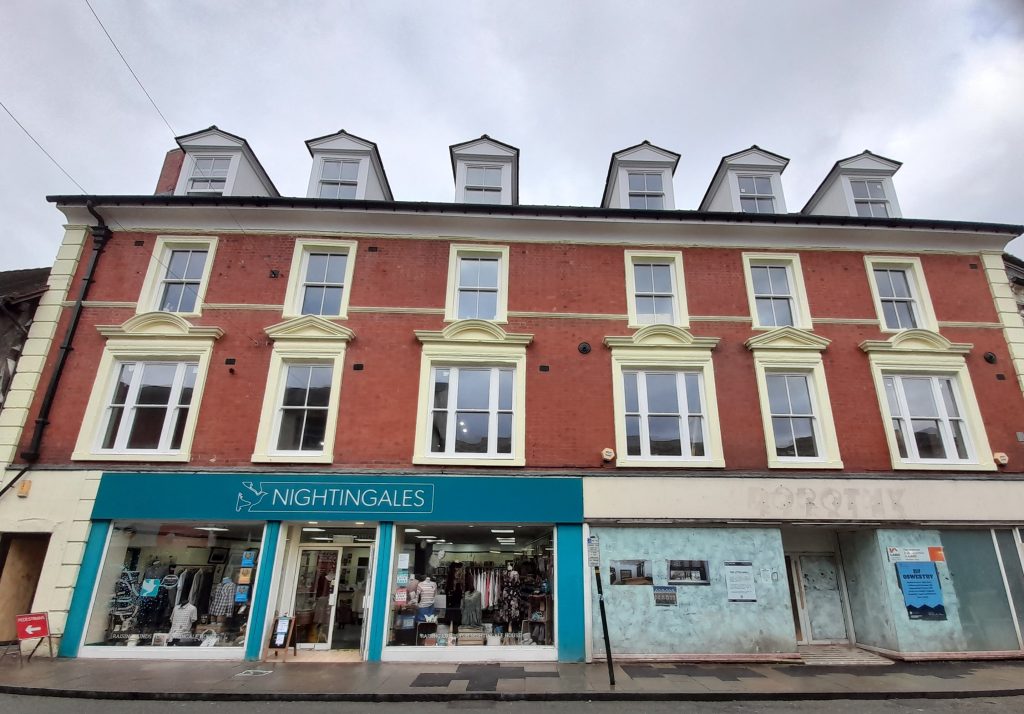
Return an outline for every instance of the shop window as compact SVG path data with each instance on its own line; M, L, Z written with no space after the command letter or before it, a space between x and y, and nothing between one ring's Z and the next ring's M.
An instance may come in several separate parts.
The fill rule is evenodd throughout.
M450 249L445 319L449 321L464 319L478 319L504 323L507 319L508 275L509 250L504 246L474 246L455 244Z
M652 324L666 324L684 327L688 325L687 307L683 274L682 254L678 252L656 251L625 251L627 303L629 326L636 327Z
M474 527L427 524L396 525L395 555L392 567L388 645L397 647L414 646L540 647L554 645L555 555L552 526L495 525L491 524Z
M174 523L114 521L98 579L93 607L84 636L85 654L92 648L125 648L123 657L136 648L166 647L166 656L177 657L177 648L244 648L262 546L263 525L254 523Z
M200 238L169 236L159 236L154 247L140 297L137 304L137 313L156 311L170 312L188 316L197 316L201 314L205 295L211 273L217 242L216 237Z
M290 317L305 315L316 315L328 318L347 319L357 244L352 241L319 241L298 239L295 243L289 276L284 315Z

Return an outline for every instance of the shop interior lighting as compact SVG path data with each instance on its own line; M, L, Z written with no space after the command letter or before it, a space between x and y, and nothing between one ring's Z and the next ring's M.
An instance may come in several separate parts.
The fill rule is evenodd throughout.
M214 526L204 526L202 527L195 527L196 530L211 532L225 532L230 529L222 527Z
M365 525L365 522L359 521L358 521L354 523L356 524L354 525L360 526Z
M418 529L414 528L406 528L404 532L407 533L418 533L422 532Z
M313 537L312 540L319 541L333 542L333 537L324 537L320 536L322 537Z
M497 534L508 534L515 533L514 529L491 529L490 533Z
M308 521L308 525L318 525L318 522L316 521Z
M370 543L374 542L374 539L370 538L355 538L356 542Z
M494 550L490 550L489 553L496 554L501 554L501 551Z
M325 529L317 527L303 527L302 530L304 532L323 532L326 530Z
M420 535L416 536L417 539L432 540L436 540L436 537L432 536L427 536Z

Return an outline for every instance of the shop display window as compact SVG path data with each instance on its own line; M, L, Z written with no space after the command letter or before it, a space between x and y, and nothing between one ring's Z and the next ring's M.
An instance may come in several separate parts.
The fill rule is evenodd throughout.
M483 646L494 647L554 645L554 532L551 526L491 525L425 525L408 524L396 526L396 543L392 574L388 645L393 646Z
M84 641L85 646L146 647L244 647L263 536L264 524L163 523L118 521L113 524L103 564L99 574L95 600Z

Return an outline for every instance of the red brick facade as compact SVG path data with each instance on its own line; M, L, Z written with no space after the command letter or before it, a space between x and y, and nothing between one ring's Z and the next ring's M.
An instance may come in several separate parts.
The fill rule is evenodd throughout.
M509 331L535 335L526 352L526 468L540 470L616 468L601 462L600 449L615 445L610 351L602 343L608 335L627 335L624 247L579 244L509 243ZM358 240L347 327L356 333L345 358L334 460L335 468L411 469L422 349L413 331L442 329L450 242L442 240L365 237ZM201 468L250 466L273 346L263 329L283 320L280 306L284 301L295 235L220 235L205 303L262 305L252 310L207 307L193 323L222 327L225 335L216 342L194 437L191 466ZM689 314L694 335L720 337L714 361L726 470L756 471L768 468L753 359L744 342L755 334L749 322L713 318L750 318L741 254L739 249L682 248ZM1024 471L1024 448L1015 435L1024 405L979 256L920 255L942 334L952 341L974 344L967 360L992 450L1010 455L1009 471ZM872 324L816 323L814 332L833 341L823 355L842 459L847 472L893 471L867 357L857 346L864 340L887 338ZM95 326L119 324L136 314L133 307L87 306L56 398L39 463L69 463L105 343ZM812 317L866 321L876 320L862 252L809 250L799 252ZM132 303L138 300L156 236L117 232L100 259L90 301ZM429 308L435 313L364 312L351 308ZM594 350L584 356L576 347L585 340ZM997 355L995 365L982 360L987 351ZM544 313L552 316L522 317L515 313ZM224 363L234 357L234 373Z

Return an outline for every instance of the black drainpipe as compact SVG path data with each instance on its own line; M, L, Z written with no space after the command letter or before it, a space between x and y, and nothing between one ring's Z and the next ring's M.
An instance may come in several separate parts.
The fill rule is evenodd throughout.
M93 201L88 201L86 205L87 209L97 221L97 225L89 227L93 242L93 248L77 299L74 306L70 322L65 333L60 349L56 365L49 381L35 424L31 441L27 449L21 452L20 456L28 463L13 479L0 490L0 499L29 470L38 459L43 434L49 422L50 411L68 358L73 349L72 344L79 324L84 302L87 298L94 276L99 257L112 234L104 219L95 209Z

